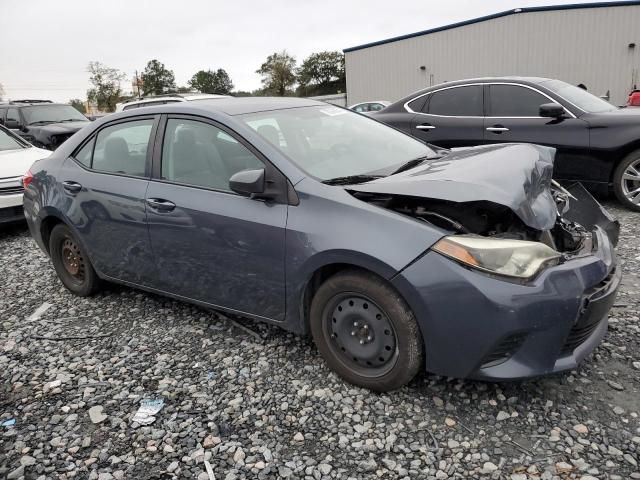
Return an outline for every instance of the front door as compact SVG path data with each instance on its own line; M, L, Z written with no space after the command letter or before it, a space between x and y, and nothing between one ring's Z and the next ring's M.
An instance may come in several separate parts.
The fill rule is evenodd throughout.
M96 269L102 273L116 279L139 284L148 284L156 273L147 230L145 196L149 181L151 154L149 146L154 123L154 117L132 119L107 126L101 129L70 157L65 160L58 176L62 184L63 210L82 240Z
M417 112L412 121L411 134L420 139L438 146L446 148L451 148L481 145L484 141L483 106L483 85L466 85L445 88L431 93L427 98L420 112Z
M485 120L485 143L525 142L549 146L557 149L554 165L554 177L560 179L589 180L583 176L588 172L584 167L585 161L589 156L589 135L588 124L567 112L564 118L559 119L540 117L539 113L540 105L555 101L541 93L526 86L507 84L493 84L488 86L487 116Z
M161 154L154 159L159 166L148 188L146 198L151 242L158 270L156 288L181 296L246 313L277 320L283 320L285 309L285 234L287 205L253 200L236 194L229 189L229 178L238 171L265 167L263 161L246 145L216 124L184 117L170 118L166 121Z

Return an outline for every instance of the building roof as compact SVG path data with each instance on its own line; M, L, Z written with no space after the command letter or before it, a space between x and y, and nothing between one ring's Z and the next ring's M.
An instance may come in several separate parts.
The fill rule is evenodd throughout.
M623 1L616 1L561 5L533 7L518 8L468 20L447 25L426 30L404 35L381 40L365 44L344 49L343 52L345 53L385 44L456 28L498 18L524 13L565 10L595 8L629 6L640 5L640 0L625 0Z

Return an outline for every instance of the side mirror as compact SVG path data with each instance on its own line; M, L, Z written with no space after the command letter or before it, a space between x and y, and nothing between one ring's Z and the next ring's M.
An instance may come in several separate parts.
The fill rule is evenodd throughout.
M20 129L21 127L19 121L12 119L7 119L5 123L5 127L9 129Z
M265 185L265 169L255 169L253 170L245 170L235 173L229 180L229 186L232 191L244 196L250 197L264 193Z
M564 116L565 110L563 106L557 103L549 103L540 105L539 110L539 114L541 117L556 118L560 118Z

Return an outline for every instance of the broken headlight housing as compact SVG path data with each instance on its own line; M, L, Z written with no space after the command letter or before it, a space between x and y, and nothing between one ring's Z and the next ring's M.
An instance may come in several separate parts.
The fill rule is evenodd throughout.
M476 269L495 274L522 279L530 279L539 273L543 268L560 263L561 254L543 243L528 241L505 239L494 239L471 235L457 235L446 237L437 242L431 249L458 262Z

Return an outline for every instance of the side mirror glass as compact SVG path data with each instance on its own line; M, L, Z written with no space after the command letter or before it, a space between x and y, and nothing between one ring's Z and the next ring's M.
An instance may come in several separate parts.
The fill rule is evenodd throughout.
M540 117L554 118L560 118L564 116L565 112L564 107L557 103L549 103L540 105L539 112Z
M20 129L21 127L19 121L12 119L7 119L5 125L6 128L13 129Z
M265 187L265 169L255 169L253 170L245 170L235 173L229 180L229 188L234 192L244 196L249 196L263 194Z

